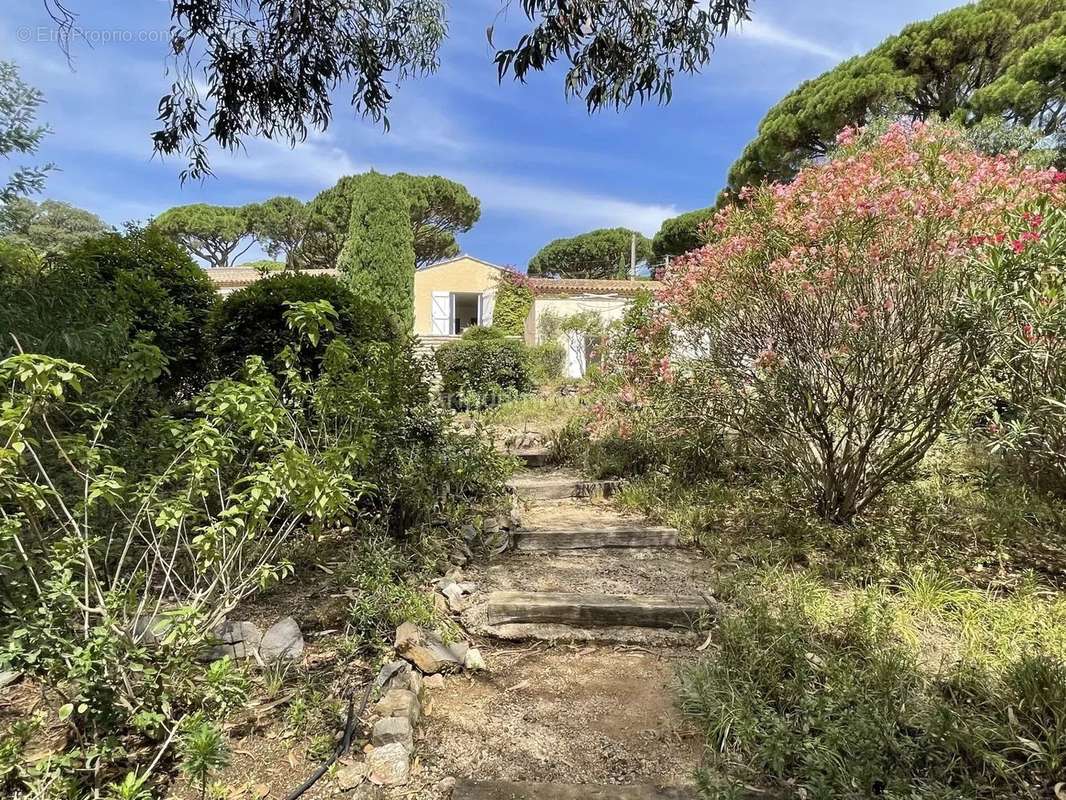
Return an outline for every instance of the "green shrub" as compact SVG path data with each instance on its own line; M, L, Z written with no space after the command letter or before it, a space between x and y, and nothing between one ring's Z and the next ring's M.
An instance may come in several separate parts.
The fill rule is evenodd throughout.
M531 379L537 385L543 385L557 382L563 379L564 375L567 355L565 348L557 342L551 341L527 348L527 356Z
M441 378L441 392L454 405L478 407L494 404L530 390L533 384L523 344L519 341L507 338L500 332L491 328L472 327L467 330L459 340L442 345L436 352L436 359Z
M218 369L224 374L232 374L239 370L249 356L259 356L271 365L292 337L285 319L286 303L308 301L327 301L336 311L335 330L324 334L315 348L305 348L302 354L305 367L319 361L329 343L338 336L355 341L384 341L396 337L396 331L387 321L381 308L359 298L339 280L325 275L314 275L298 272L285 272L267 276L224 298L210 318L208 331Z
M432 595L420 589L412 580L419 575L419 567L393 542L386 540L369 540L364 542L347 567L344 582L354 597L349 613L355 644L361 649L382 652L391 644L395 629L404 622L410 622L424 628L431 629L437 627L437 616Z
M494 306L492 327L507 335L516 336L524 336L526 320L533 304L533 294L527 283L526 276L509 269L499 275L496 284L496 297Z
M168 734L203 720L215 725L241 704L246 681L229 662L206 665L199 658L215 627L245 599L290 573L296 542L362 534L399 538L421 557L440 556L441 543L482 505L493 506L502 496L508 461L486 437L465 435L451 426L451 416L434 401L409 337L353 342L333 335L318 359L306 359L303 351L320 351L324 332L336 331L340 316L326 301L290 301L282 317L291 334L278 361L280 383L259 358L249 358L239 377L214 381L190 400L179 416L160 415L146 424L155 435L133 470L127 449L114 447L110 408L83 401L82 390L93 379L81 366L53 358L26 353L0 360L0 443L0 670L18 669L65 698L60 712L76 745L54 762L73 797L101 795L105 784L132 768L145 781L153 768L172 770L177 749L204 788L216 742L205 734L196 761L187 748L168 748ZM365 637L402 614L425 608L412 591L391 591L367 598L352 620ZM0 784L23 792L32 776L21 771L18 741L0 740ZM397 578L406 567L385 544L386 556L366 563L364 586L375 587L374 575ZM70 436L57 423L74 426Z
M136 339L150 341L167 359L167 371L161 382L167 389L199 388L207 377L208 352L203 330L216 299L214 283L183 249L154 229L131 229L123 234L108 234L84 241L71 249L69 253L48 259L41 270L30 273L0 299L0 326L17 337L23 350L76 361L100 376L111 370ZM0 345L0 354L12 352L11 339Z
M989 246L980 261L996 289L986 299L997 321L990 369L986 372L975 412L977 433L996 452L1004 452L1030 482L1047 490L1066 495L1066 408L1061 400L1066 392L1066 312L1061 299L1066 288L1066 208L1049 202L1035 212L1017 220L1015 229L1008 232L1012 247Z

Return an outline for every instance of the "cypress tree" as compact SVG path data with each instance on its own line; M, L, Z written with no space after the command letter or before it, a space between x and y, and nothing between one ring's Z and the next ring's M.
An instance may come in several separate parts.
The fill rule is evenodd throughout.
M360 184L353 203L348 236L337 263L343 278L357 295L367 300L379 303L402 330L409 331L413 325L413 296L415 259L409 202L401 188L388 176L372 172L360 178Z

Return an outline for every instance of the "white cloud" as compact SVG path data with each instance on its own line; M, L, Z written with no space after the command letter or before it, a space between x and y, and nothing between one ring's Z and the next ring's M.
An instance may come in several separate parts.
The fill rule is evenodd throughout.
M679 213L676 206L636 201L498 176L475 172L454 175L482 200L483 208L531 216L573 231L599 227L629 227L650 236L657 231L663 220Z
M736 40L741 41L750 41L800 51L834 61L842 61L848 54L820 42L790 33L780 28L763 18L756 17L737 26Z

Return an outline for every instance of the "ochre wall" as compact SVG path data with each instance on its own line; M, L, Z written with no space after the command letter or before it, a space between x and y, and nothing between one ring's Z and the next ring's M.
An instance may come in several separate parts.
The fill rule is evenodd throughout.
M432 335L432 293L437 292L462 293L483 293L495 287L499 269L470 258L461 257L454 260L416 271L414 287L414 334L419 335Z

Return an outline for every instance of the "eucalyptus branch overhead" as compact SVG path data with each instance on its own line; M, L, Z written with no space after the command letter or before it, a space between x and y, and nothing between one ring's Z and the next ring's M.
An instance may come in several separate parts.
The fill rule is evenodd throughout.
M340 86L350 86L353 110L388 129L388 112L395 90L405 80L437 71L439 50L448 34L445 0L302 0L172 0L169 63L170 89L158 103L159 129L152 134L157 153L182 156L188 161L181 178L198 179L211 174L209 147L238 150L248 136L299 143L313 130L326 130L334 114L332 93ZM748 17L749 0L521 0L521 10L531 27L509 45L495 46L495 23L486 29L500 81L509 75L519 82L560 62L569 65L564 78L564 93L584 99L590 112L609 107L623 108L637 101L670 102L675 77L699 71L710 60L716 39L727 34L733 24ZM56 22L65 53L77 31L77 15L58 0L44 0L46 9Z

